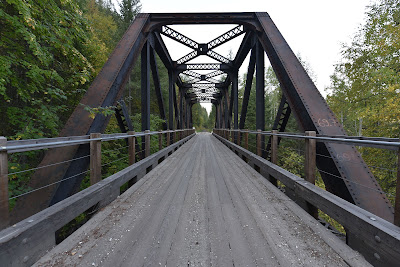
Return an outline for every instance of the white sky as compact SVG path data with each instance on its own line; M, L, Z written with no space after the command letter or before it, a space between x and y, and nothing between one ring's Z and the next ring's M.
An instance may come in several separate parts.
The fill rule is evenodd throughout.
M330 83L329 76L333 74L334 64L340 60L341 44L350 42L358 27L364 22L366 6L370 4L371 0L240 0L203 0L199 1L181 0L141 0L143 13L170 13L193 12L267 12L273 20L295 54L299 54L310 66L316 75L316 85L323 95L327 95L324 90ZM196 30L188 30L179 25L176 29L198 42L207 42L225 31L221 27L214 33L210 27L198 34ZM169 48L173 61L185 54L179 45L177 49ZM236 52L235 48L227 47L223 50L215 50L225 56L230 48ZM245 61L240 73L246 71L248 63ZM224 29L228 30L234 27L230 26ZM177 53L181 56L173 56ZM266 56L266 64L269 64Z

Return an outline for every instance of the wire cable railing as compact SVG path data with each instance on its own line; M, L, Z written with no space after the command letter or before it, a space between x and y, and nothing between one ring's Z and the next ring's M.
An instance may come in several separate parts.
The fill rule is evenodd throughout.
M331 160L333 164L341 164L347 168L353 168L349 165L360 166L354 168L370 168L370 175L376 175L379 183L383 184L382 190L380 186L375 187L371 184L363 184L362 180L358 179L352 179L345 173L338 169L338 173L333 173L327 168L314 166L310 168L314 173L313 184L316 180L316 174L324 175L328 179L339 179L343 182L358 186L367 190L386 195L393 204L399 202L396 198L400 198L398 191L396 194L391 193L393 189L388 187L388 178L398 184L400 181L400 165L393 169L392 166L396 166L400 156L400 140L396 138L345 136L332 136L304 133L294 133L271 131L261 131L233 129L214 129L214 133L258 155L268 159L271 157L273 149L278 156L278 146L277 137L286 144L280 145L279 151L285 155L285 149L297 154L300 158L283 156L277 157L273 163L279 166L283 164L297 173L299 168L302 168L301 176L305 175L304 179L308 181L306 169L307 159L307 141L314 140L315 143L323 143L327 146L332 143L352 146L350 153L357 150L353 147L365 147L363 154L374 153L383 153L379 150L386 151L384 155L389 159L388 165L375 163L374 159L370 159L368 163L361 159L361 155L355 157L346 153L333 153L329 150L327 154L317 152L316 146L313 147L314 151L314 163L316 158ZM296 144L288 143L284 140L302 140L306 142L302 144ZM395 214L400 217L400 207L395 205ZM275 138L276 143L274 148L271 142ZM370 152L366 149L375 149L376 152ZM265 136L269 137L268 141ZM359 162L356 161L360 158Z
M171 145L180 140L194 133L195 129L180 129L178 130L154 131L148 131L131 134L127 133L105 134L95 134L100 137L93 138L91 135L68 137L49 138L25 140L14 140L8 141L0 147L0 160L7 163L0 166L1 178L8 188L9 177L14 176L13 179L18 179L18 175L34 172L52 167L54 168L63 164L70 164L75 161L91 159L94 155L91 149L89 154L57 162L53 162L45 165L12 172L8 171L8 160L9 162L8 154L21 153L37 150L44 150L69 146L84 145L88 145L87 150L99 142L106 142L126 139L134 144L134 147L142 142L135 142L135 138L143 138L143 147L139 150L130 150L130 145L121 145L121 143L111 143L107 145L107 149L100 150L94 153L98 153L97 157L109 159L99 165L69 176L60 179L56 181L50 181L39 186L35 188L25 188L26 192L20 188L19 193L15 194L10 191L11 196L5 195L0 198L1 207L6 207L5 213L9 213L8 202L13 201L33 193L81 176L89 177L92 185L92 177L93 173L101 173L97 181L104 179L101 175L102 168L107 176L119 171L128 166L130 162L137 162L143 159L152 153L159 151L160 147L157 139L157 145L154 144L156 136L161 139L162 144L161 149L166 148L167 144ZM168 135L170 139L168 143L166 139ZM121 161L121 164L112 165ZM147 142L153 142L153 144L147 144ZM15 166L10 169L17 168ZM113 166L110 170L109 166ZM150 151L147 151L148 147Z

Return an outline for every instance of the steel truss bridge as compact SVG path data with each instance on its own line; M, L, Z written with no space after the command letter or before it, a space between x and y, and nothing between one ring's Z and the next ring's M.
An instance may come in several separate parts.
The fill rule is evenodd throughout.
M188 259L185 264L254 264L264 262L260 257L277 257L270 265L295 264L294 256L283 257L281 251L294 254L276 242L283 236L268 231L267 223L279 227L266 219L269 215L284 220L275 213L264 209L273 195L277 195L280 203L295 200L308 214L288 203L284 208L276 206L276 210L287 209L302 222L303 233L319 234L319 240L331 249L339 261L327 263L365 266L366 260L376 266L393 266L400 263L400 230L399 205L393 208L355 146L367 145L399 150L399 140L348 137L337 119L267 13L183 13L179 14L139 14L122 38L108 60L67 122L59 138L21 141L7 141L2 137L0 150L1 190L1 227L5 228L0 234L0 262L6 266L21 266L33 264L40 259L41 264L79 264L80 258L95 263L95 259L78 252L85 230L81 230L54 248L52 254L44 254L55 245L54 235L57 230L81 213L105 208L92 219L95 230L86 225L82 227L106 244L105 236L113 241L111 225L103 225L108 232L97 235L103 228L96 224L106 212L112 213L109 203L115 200L113 206L129 203L126 194L119 201L120 187L127 183L135 201L130 202L138 219L141 214L150 214L138 221L137 232L129 227L124 230L135 232L134 239L144 246L129 252L130 242L124 243L125 253L119 246L119 253L124 256L115 262L121 265L133 264L130 253L143 264L183 264L181 260L183 254L192 255L197 262ZM35 190L19 197L12 211L8 214L7 165L7 154L48 148L43 159L31 178L29 186ZM280 138L306 139L306 180L275 166ZM106 179L101 180L101 142L126 139L130 166ZM135 133L122 96L133 66L140 57L141 71L141 131ZM272 130L267 132L265 128L264 73L265 54L269 60L280 84L282 95ZM192 106L199 102L211 102L216 107L216 121L213 135L195 134L192 128ZM173 29L175 25L232 24L232 29L206 43L198 42ZM316 218L318 208L345 226L347 247L328 234L321 233ZM121 130L120 134L104 135L110 117L98 115L92 120L83 105L94 107L117 106L115 114ZM161 118L165 120L163 132L150 132L150 82L152 78ZM157 63L158 55L169 74L168 117L165 111ZM244 130L250 93L256 94L256 132ZM214 49L240 36L244 37L236 55L231 59L217 53ZM163 38L169 38L191 49L189 53L173 61ZM238 84L238 70L249 54L249 62L242 105L239 111ZM295 117L302 134L286 134L285 129L290 115ZM253 154L248 149L248 134L256 135L257 154ZM322 177L327 191L314 187L316 167ZM79 192L80 185L89 168L92 186ZM150 155L150 137L159 139L159 151ZM169 247L158 244L144 236L143 232L163 240L168 240ZM174 187L179 192L190 192L200 198L187 200L185 196L169 192ZM196 229L180 221L173 221L181 216L199 224ZM303 246L301 240L297 243L289 236L284 239L286 246ZM323 264L309 255L301 254L298 261L308 259L315 264ZM186 244L186 228L198 233L190 236L194 243ZM285 185L285 191L289 199L276 189L277 181ZM212 62L192 63L201 56L210 58ZM156 205L154 209L139 208L141 202ZM331 253L319 251L318 244L307 244L322 255ZM255 232L244 229L248 217ZM209 221L208 226L196 221L197 216ZM146 192L153 192L155 197L159 202L153 202ZM79 246L76 251L68 245L76 241ZM171 244L182 246L182 255ZM201 252L187 252L197 245ZM250 244L254 241L257 245L247 248L244 239ZM201 214L203 202L208 204L206 211ZM255 209L250 197L255 200L260 210ZM156 194L165 190L165 198ZM265 240L255 236L258 230ZM272 194L267 196L260 186ZM170 229L177 227L174 236ZM250 92L254 82L256 91ZM165 176L164 186L159 180ZM57 252L57 247L68 253ZM95 248L93 244L85 253ZM170 209L166 203L173 203ZM141 160L136 162L138 153Z

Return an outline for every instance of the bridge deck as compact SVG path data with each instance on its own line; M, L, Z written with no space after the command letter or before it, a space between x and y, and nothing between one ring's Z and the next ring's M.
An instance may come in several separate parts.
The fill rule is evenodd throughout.
M362 258L320 225L276 188L271 185L260 175L210 134L198 134L154 169L115 201L101 211L85 225L46 255L36 264L40 266L54 265L111 266L277 266L364 266L368 265Z

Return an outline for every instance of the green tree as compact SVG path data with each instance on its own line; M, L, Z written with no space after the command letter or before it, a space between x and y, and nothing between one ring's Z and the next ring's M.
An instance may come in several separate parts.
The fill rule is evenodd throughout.
M140 11L141 9L141 5L139 0L122 0L119 4L121 17L120 26L120 31L125 32L136 16Z
M192 115L193 125L196 129L198 131L203 131L207 129L206 124L208 120L208 117L207 110L198 103L197 103L192 106Z
M92 50L89 25L78 6L71 1L26 1L11 0L0 2L0 25L1 29L0 48L0 111L3 115L0 124L0 134L14 139L27 138L37 138L43 136L52 136L56 135L68 116L68 105L75 106L84 92L95 71L89 59L94 51Z
M335 66L335 71L331 78L331 85L328 89L330 94L327 98L329 105L341 120L348 133L352 135L380 136L398 138L400 133L400 34L400 0L380 0L371 5L366 13L366 20L353 39L351 43L343 46L341 62ZM383 150L362 148L360 151L371 170L391 199L395 191L395 184L396 152Z
M211 131L215 126L215 122L216 110L215 105L212 105L212 108L209 116L208 117L208 118L205 124L205 128L209 131Z

